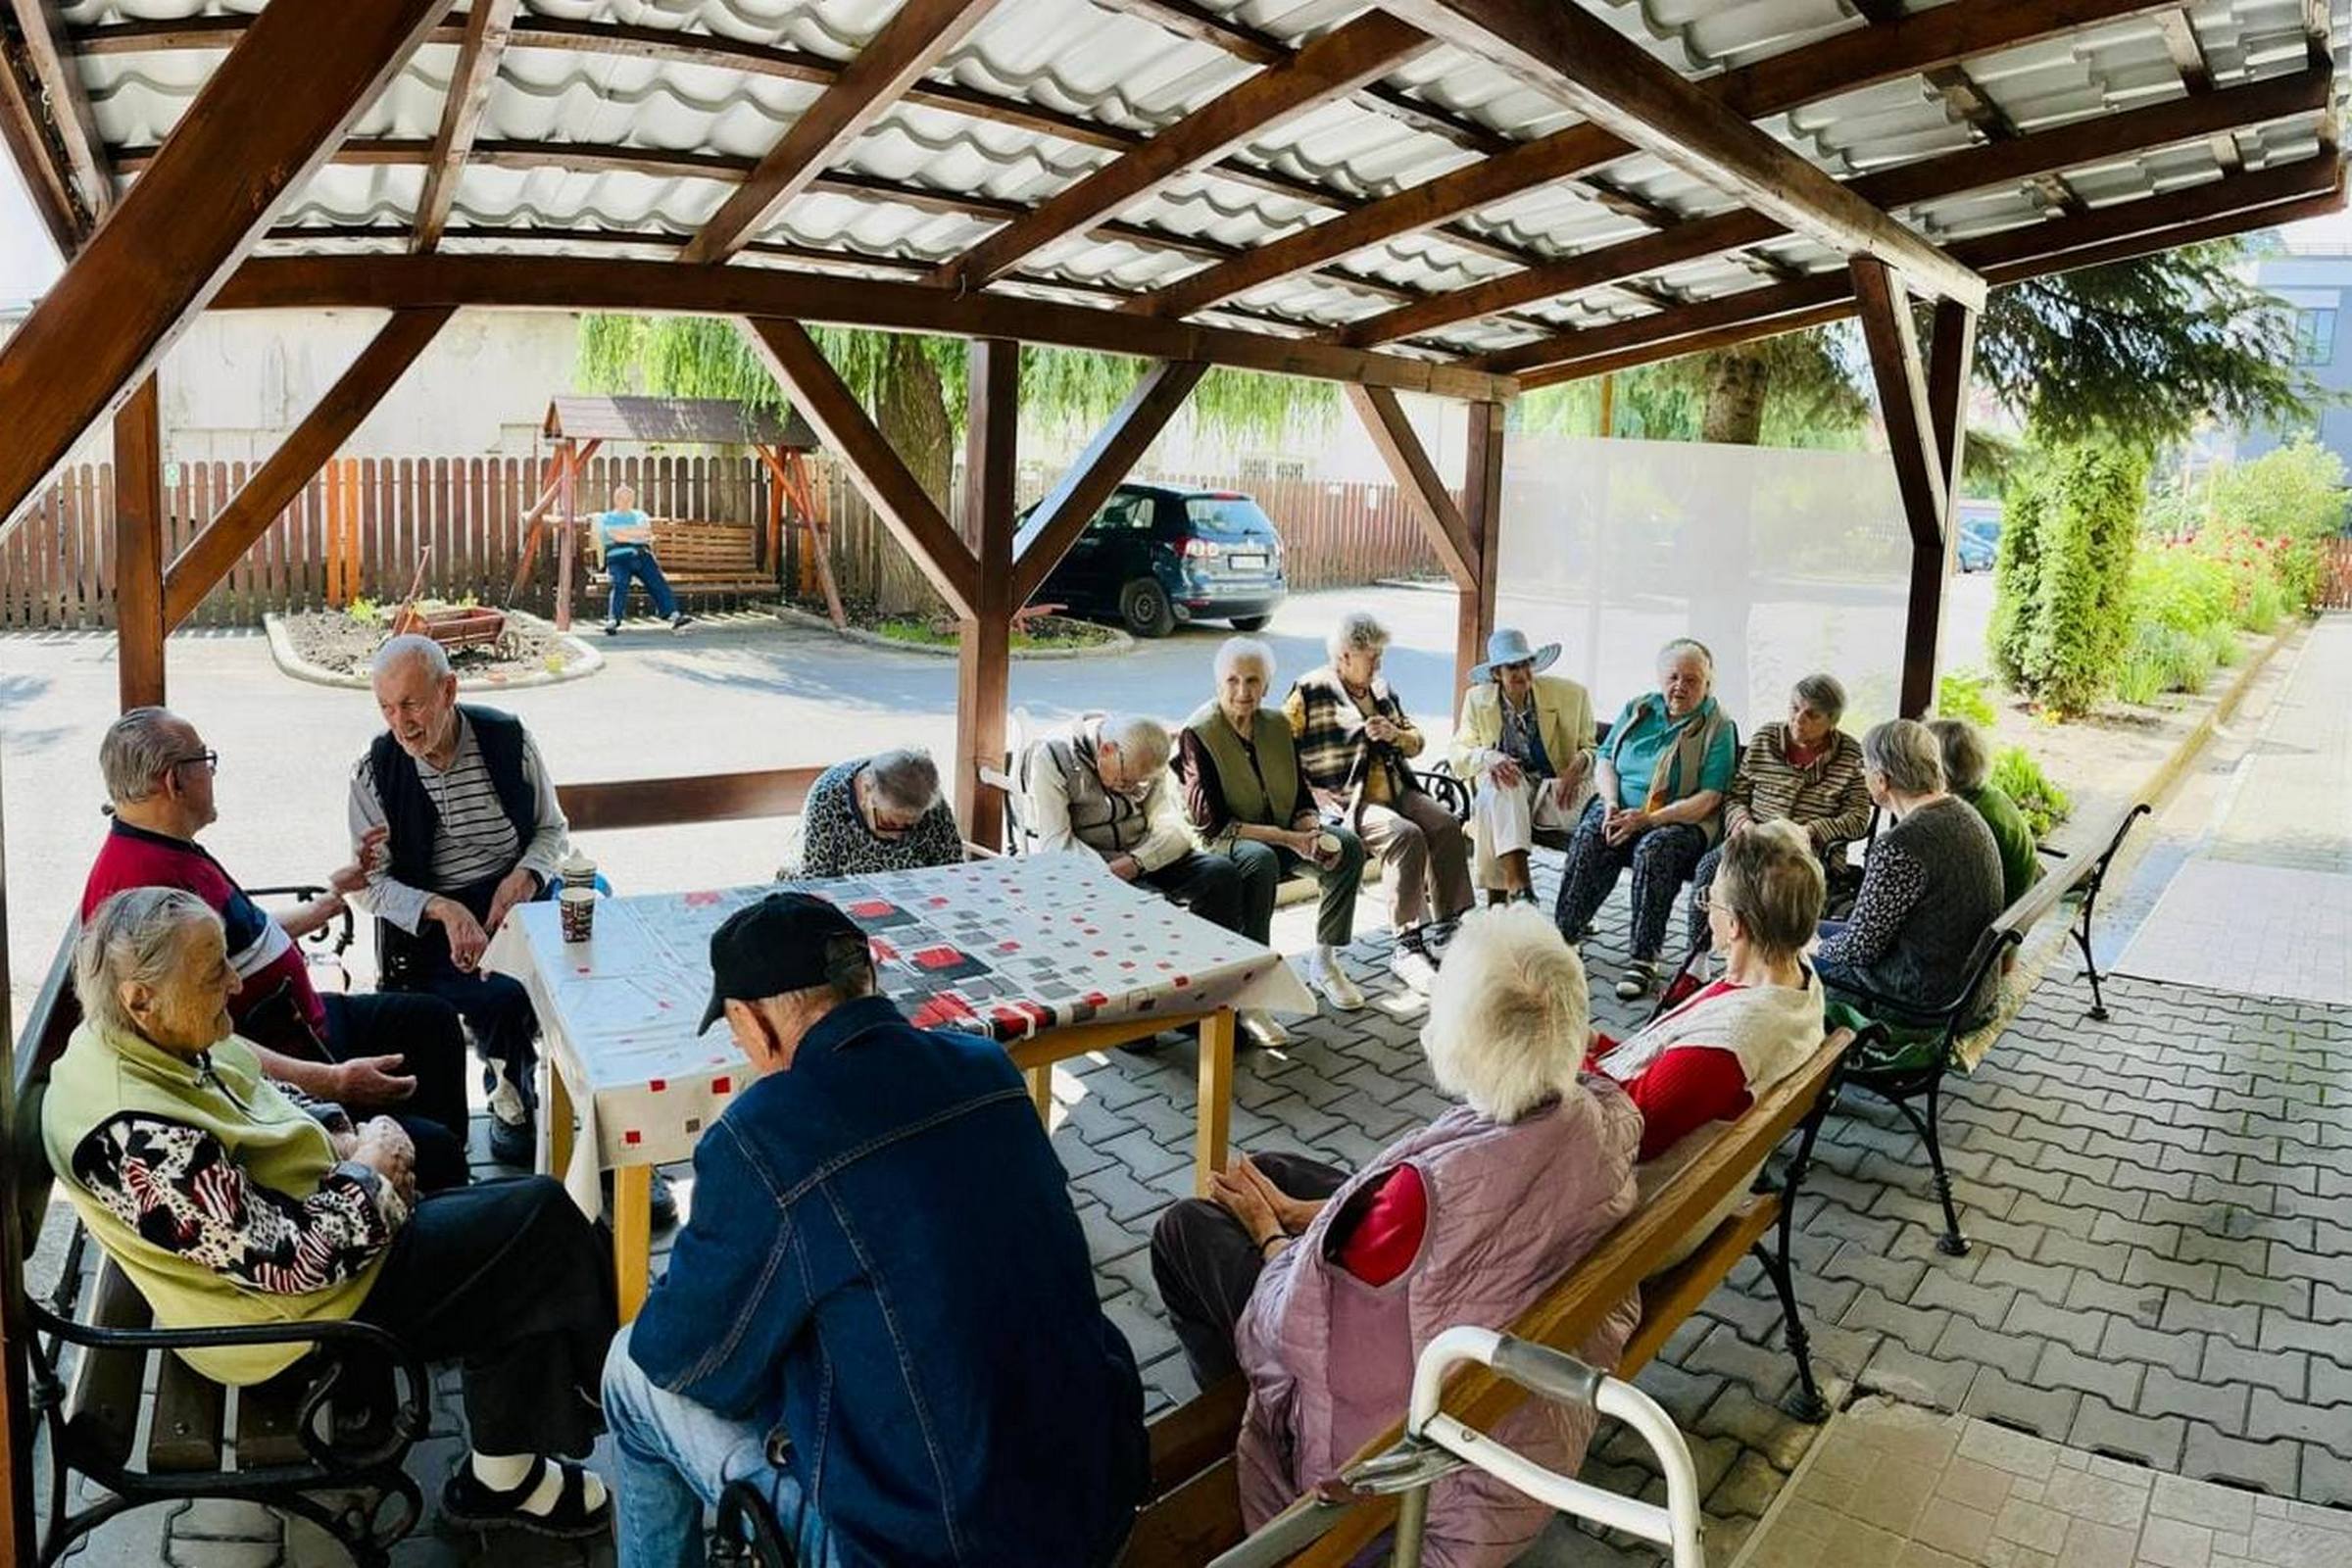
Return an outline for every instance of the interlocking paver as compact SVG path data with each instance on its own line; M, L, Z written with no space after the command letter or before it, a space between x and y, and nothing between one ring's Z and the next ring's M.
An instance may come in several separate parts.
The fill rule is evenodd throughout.
M1962 1412L2055 1441L2063 1441L2084 1396L2072 1390L2040 1388L2009 1379L1999 1368L1985 1367L1978 1373L1960 1406Z
M2265 1351L2249 1348L2218 1336L2207 1339L2200 1378L2207 1384L2241 1383L2268 1386L2289 1399L2301 1398L2310 1382L2310 1358L2302 1351Z
M2097 1396L2085 1396L2066 1440L2071 1446L2127 1457L2161 1469L2177 1469L2185 1437L2185 1421L2179 1417L2145 1417L2117 1408Z
M2248 1386L2234 1383L2181 1379L2163 1367L2150 1367L2136 1401L2137 1413L2154 1418L2173 1415L2203 1422L2228 1435L2244 1436L2247 1429Z
M2079 1354L2064 1344L2045 1345L2034 1371L2034 1381L2042 1388L2069 1388L2102 1396L2119 1407L2129 1409L2136 1406L2145 1370L2139 1363L2105 1360Z
M2184 1377L2194 1376L2202 1355L2202 1336L2192 1333L2168 1333L2148 1330L2127 1319L2111 1319L2102 1346L2102 1354L2111 1358L2128 1358L2164 1366Z

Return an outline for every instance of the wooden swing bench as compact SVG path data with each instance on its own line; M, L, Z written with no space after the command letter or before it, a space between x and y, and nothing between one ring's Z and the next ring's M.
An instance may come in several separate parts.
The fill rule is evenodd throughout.
M652 518L652 549L665 579L677 593L772 594L776 591L775 573L761 569L759 560L759 535L751 525L718 521ZM597 597L609 592L611 583L592 518L580 521L583 558L593 563L593 570L583 583L583 591Z

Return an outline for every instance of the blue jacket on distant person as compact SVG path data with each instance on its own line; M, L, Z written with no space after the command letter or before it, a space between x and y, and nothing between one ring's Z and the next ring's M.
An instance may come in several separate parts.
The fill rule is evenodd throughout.
M873 996L839 1005L808 1031L788 1069L758 1079L700 1139L691 1215L629 1336L634 1359L655 1383L728 1416L782 1430L793 1473L850 1561L902 1568L953 1564L988 1568L1101 1568L1120 1550L1149 1476L1140 1379L1130 1347L1101 1310L1087 1246L1066 1183L1020 1075L997 1042L910 1025L889 1000Z

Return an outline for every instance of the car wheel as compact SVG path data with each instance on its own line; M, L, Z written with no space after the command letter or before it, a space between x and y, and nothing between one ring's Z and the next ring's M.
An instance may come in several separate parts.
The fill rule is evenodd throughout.
M1236 631L1247 633L1251 633L1261 630L1269 623L1271 616L1267 614L1252 615L1232 617L1230 623Z
M1131 581L1122 591L1120 599L1121 616L1126 627L1135 635L1150 638L1164 637L1175 627L1175 615L1165 591L1155 579L1146 577Z

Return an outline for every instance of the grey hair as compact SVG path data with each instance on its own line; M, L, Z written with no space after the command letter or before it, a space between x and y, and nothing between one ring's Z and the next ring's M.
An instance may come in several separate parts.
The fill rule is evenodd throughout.
M106 899L83 925L74 953L74 979L76 998L85 1015L109 1031L137 1035L137 1025L122 1003L121 989L133 983L161 990L179 959L182 932L198 922L219 925L219 916L199 896L181 889L150 886L128 889Z
M1433 984L1421 1040L1439 1086L1495 1123L1513 1123L1554 1098L1579 1094L1578 1074L1587 1050L1590 1024L1587 976L1580 958L1548 916L1529 904L1474 911L1463 918Z
M119 805L145 801L157 793L163 776L180 743L176 730L186 723L165 707L147 706L127 710L110 726L101 742L99 762L109 800Z
M1770 957L1790 957L1814 938L1826 904L1826 873L1804 831L1785 818L1755 824L1726 841L1708 898L1727 908L1750 940Z
M875 795L894 809L917 814L929 811L940 799L940 780L937 765L926 750L904 747L877 754L866 764Z
M1927 725L1937 741L1947 788L1963 794L1972 794L1983 786L1990 768L1990 758L1982 736L1974 725L1960 719L1945 718L1933 721Z
M370 665L371 679L381 678L405 661L416 660L423 664L429 677L437 681L453 674L453 669L446 651L437 641L419 634L410 633L388 638L376 651Z
M1847 703L1847 695L1841 683L1829 673L1813 673L1800 678L1792 686L1792 695L1802 705L1822 714L1834 725L1841 718Z
M1940 748L1927 726L1915 720L1898 718L1882 722L1865 733L1862 744L1866 768L1879 774L1890 791L1904 796L1928 796L1940 793L1946 787Z
M1335 660L1349 652L1384 650L1391 642L1391 634L1376 617L1366 612L1356 611L1345 614L1327 639L1327 652Z
M1266 683L1270 688L1275 674L1275 659L1270 646L1259 639L1244 636L1233 636L1220 644L1215 655L1214 672L1219 683L1231 669L1245 662L1254 662L1262 672Z
M1658 656L1658 667L1662 670L1680 656L1686 653L1696 655L1711 677L1714 667L1714 663L1711 652L1704 644L1692 638L1684 637L1671 640L1660 649Z
M823 953L824 978L817 985L784 993L771 1000L789 1008L811 1008L820 1014L837 1006L876 994L877 982L870 947L865 938L844 933L825 938Z
M1108 714L1100 722L1098 739L1114 747L1129 769L1147 776L1166 765L1171 751L1167 728L1157 720L1136 714Z

